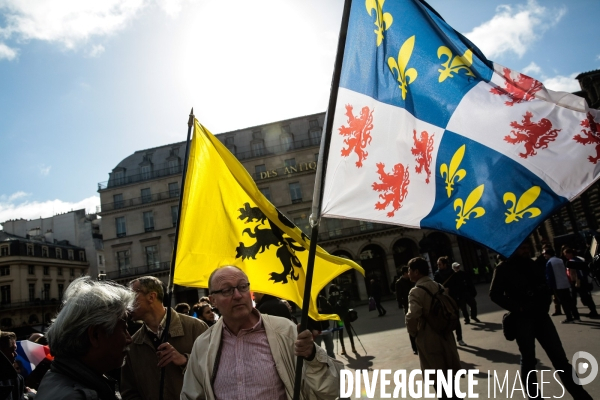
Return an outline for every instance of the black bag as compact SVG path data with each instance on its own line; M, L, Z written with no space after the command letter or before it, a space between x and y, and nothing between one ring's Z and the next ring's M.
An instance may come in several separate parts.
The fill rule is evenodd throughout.
M349 309L348 312L347 317L349 322L354 322L358 319L358 315L357 311L353 309Z
M433 330L443 336L457 329L459 325L459 310L457 304L449 295L445 294L444 287L438 284L439 290L433 295L426 287L419 285L415 286L424 290L430 295L432 299L429 314L424 316L426 323L430 325Z
M517 327L517 322L515 316L509 312L503 315L502 323L503 333L507 341L512 341L516 339Z

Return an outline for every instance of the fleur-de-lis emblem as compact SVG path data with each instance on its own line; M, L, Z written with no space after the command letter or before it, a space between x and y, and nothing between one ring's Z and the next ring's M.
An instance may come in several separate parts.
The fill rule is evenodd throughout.
M463 56L453 56L452 52L447 46L439 46L437 54L438 58L442 60L442 56L446 56L447 60L441 64L445 69L437 69L440 73L439 80L440 83L444 81L447 77L454 78L453 73L458 73L462 69L466 70L466 75L474 77L475 76L469 67L472 65L472 51L468 49L465 52Z
M402 92L402 99L405 100L408 87L408 85L413 83L417 78L418 73L415 68L406 69L408 63L413 51L415 40L415 35L413 35L404 42L400 49L397 60L392 57L388 57L388 65L392 73L395 76L394 70L396 70L398 75L397 80L399 83L399 87Z
M526 213L529 213L529 218L533 218L538 216L541 214L541 210L536 207L530 207L537 199L541 191L540 186L534 186L523 193L523 194L517 201L515 193L510 192L504 193L503 199L505 206L509 202L511 202L512 206L510 206L505 214L506 216L505 223L517 222L524 217Z
M366 0L365 4L368 13L371 17L371 10L375 10L376 19L374 23L378 28L373 31L377 36L377 46L380 46L384 38L383 31L389 29L393 22L393 18L391 14L387 12L383 14L383 7L385 0Z
M454 188L453 189L454 184L458 182L463 179L466 175L466 171L463 169L459 169L460 164L464 156L466 149L466 145L463 144L454 154L450 162L450 167L444 163L440 166L440 173L442 177L445 177L446 188L448 197L449 199Z
M457 231L462 225L466 224L466 222L472 214L476 218L482 217L485 213L485 209L481 206L475 207L481 198L484 190L484 183L473 190L468 196L466 201L463 205L463 201L460 197L454 201L454 210L460 209L457 215L456 224Z

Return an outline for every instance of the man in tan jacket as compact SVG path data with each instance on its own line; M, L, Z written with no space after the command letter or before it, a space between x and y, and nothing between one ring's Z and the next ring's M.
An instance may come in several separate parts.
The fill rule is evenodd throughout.
M442 335L434 330L430 325L425 322L425 316L429 315L432 299L428 293L418 286L426 287L432 294L438 292L440 285L429 278L429 264L422 258L418 257L410 260L408 264L410 281L415 282L415 287L409 291L409 310L406 316L406 326L409 334L415 338L420 362L421 370L432 369L445 371L450 370L455 372L462 368L460 362L455 340L452 332ZM446 399L439 392L438 397Z
M288 400L293 398L296 357L300 356L305 358L301 393L301 399L335 399L339 397L341 363L327 356L326 351L313 343L312 333L306 330L298 334L296 326L288 319L262 314L251 305L250 283L246 274L237 267L226 266L215 270L209 279L210 300L221 312L222 318L198 339L194 345L185 375L180 399L232 399L239 398L281 400Z
M160 345L160 339L165 327L167 315L167 310L163 305L163 290L161 281L157 278L150 276L145 276L131 281L129 286L136 294L133 310L130 317L134 320L140 320L144 322L143 326L133 335L131 344L121 371L121 394L123 399L155 400L159 398L161 368L165 366L164 400L179 399L180 394L183 383L183 377L195 339L208 328L205 323L195 318L180 314L172 309L168 340Z

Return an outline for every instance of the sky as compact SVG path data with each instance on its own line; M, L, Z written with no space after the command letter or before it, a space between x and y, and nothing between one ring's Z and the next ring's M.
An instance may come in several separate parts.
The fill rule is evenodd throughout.
M83 208L92 213L100 203L97 187L120 161L136 151L186 140L188 115L192 106L199 121L215 134L276 121L326 111L344 0L19 0L0 0L0 222L18 218L32 219ZM428 0L429 4L455 29L468 37L489 59L542 81L550 89L572 92L580 89L575 77L580 73L600 69L600 43L597 39L598 0Z

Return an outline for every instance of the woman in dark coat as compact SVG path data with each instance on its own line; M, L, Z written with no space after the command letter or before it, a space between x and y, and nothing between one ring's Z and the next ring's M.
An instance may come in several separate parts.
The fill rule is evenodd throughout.
M350 300L346 291L341 291L338 286L334 284L329 287L329 295L328 302L340 319L344 326L349 337L353 353L357 353L354 343L351 324L348 317L348 311L350 307ZM345 347L343 337L343 329L338 331L339 333L339 339L342 349L341 355L346 355Z

